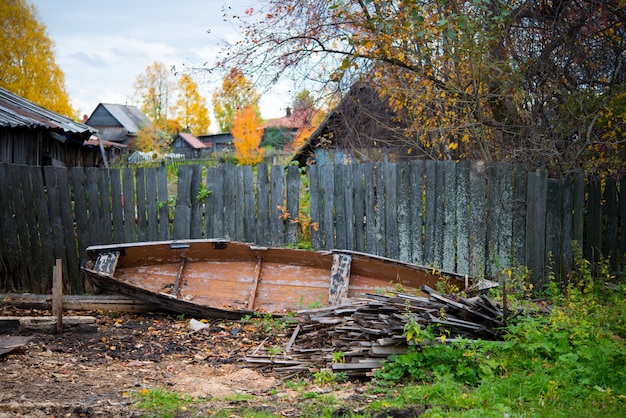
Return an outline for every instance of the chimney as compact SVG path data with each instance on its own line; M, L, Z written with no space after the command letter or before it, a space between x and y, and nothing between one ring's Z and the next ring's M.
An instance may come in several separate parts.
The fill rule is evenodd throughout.
M88 115L84 114L82 120L83 125L85 123L86 123L89 118Z
M286 117L291 117L291 109L292 108L288 107L286 109Z

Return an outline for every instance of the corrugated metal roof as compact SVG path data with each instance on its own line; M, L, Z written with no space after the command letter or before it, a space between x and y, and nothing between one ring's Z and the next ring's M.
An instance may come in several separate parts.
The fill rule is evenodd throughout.
M81 135L95 133L98 131L82 123L76 122L70 118L48 110L29 101L1 87L0 88L0 126L7 127L43 128Z
M149 124L149 121L145 115L135 106L115 104L110 104L100 103L104 108L111 113L112 116L129 132L135 134L141 130L143 126Z

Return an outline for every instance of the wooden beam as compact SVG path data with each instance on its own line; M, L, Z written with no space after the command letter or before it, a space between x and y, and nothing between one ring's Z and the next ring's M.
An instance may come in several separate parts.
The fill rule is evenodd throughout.
M262 262L262 258L257 256L257 261L251 290L250 291L250 296L248 300L248 309L253 311L256 297L261 270Z

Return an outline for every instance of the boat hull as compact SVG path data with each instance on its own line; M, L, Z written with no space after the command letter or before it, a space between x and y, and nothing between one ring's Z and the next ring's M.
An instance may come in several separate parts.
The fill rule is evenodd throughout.
M91 259L90 265L83 268L89 279L100 289L128 295L156 305L165 310L201 317L238 318L255 312L277 314L335 304L344 297L352 297L367 293L398 291L410 293L418 292L422 285L434 287L444 279L461 290L474 283L472 279L458 274L435 272L427 268L386 258L351 251L312 251L284 248L261 247L244 243L220 240L186 240L95 246L89 247L87 251Z

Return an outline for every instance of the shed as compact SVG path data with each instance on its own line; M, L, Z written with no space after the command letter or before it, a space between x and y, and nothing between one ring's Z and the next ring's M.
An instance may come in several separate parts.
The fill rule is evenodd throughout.
M205 144L210 151L207 152L214 153L231 152L234 150L233 145L233 135L229 132L224 133L199 135L198 139Z
M209 154L210 152L210 146L194 136L191 133L179 132L174 137L172 144L172 151L176 154L184 154L186 159L200 158Z
M36 166L43 166L48 165L69 167L76 166L95 166L101 164L100 147L85 146L85 142L93 135L97 133L96 129L75 121L70 118L48 110L25 99L5 89L0 87L0 162Z
M100 133L100 139L127 146L123 150L133 149L138 132L145 127L150 125L150 121L136 106L128 105L100 103L86 121L86 124L97 129Z
M353 85L350 90L311 135L305 144L297 151L292 160L297 161L301 167L312 163L354 161L369 161L392 156L396 158L415 158L418 152L410 147L411 139L405 136L406 124L400 116L395 113L379 95L374 86L364 82L358 82Z

